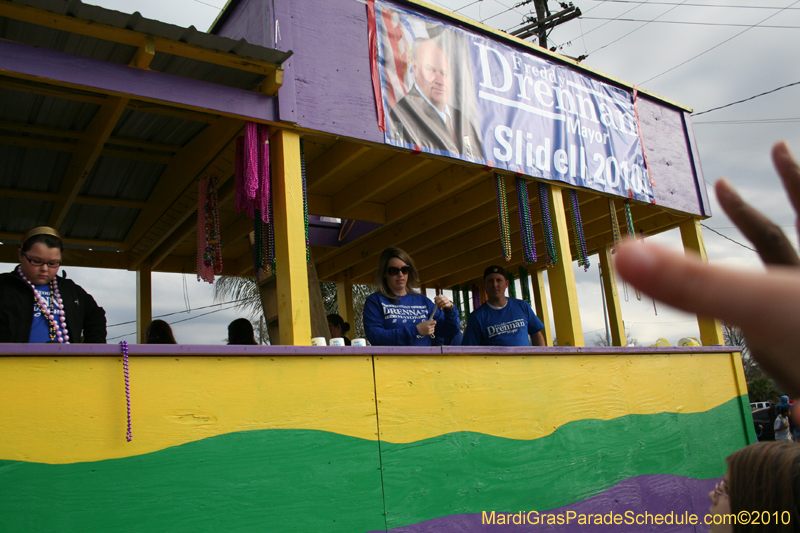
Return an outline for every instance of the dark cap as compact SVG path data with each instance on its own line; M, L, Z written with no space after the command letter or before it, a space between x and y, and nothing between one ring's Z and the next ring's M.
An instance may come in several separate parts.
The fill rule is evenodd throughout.
M494 274L501 274L508 281L507 271L502 267L494 265L487 268L484 272L483 279L485 280L489 275Z

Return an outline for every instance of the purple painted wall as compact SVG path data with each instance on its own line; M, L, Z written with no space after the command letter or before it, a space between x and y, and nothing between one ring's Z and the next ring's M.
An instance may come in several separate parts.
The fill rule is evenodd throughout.
M0 40L0 70L20 73L35 79L51 80L59 84L70 84L92 88L103 92L125 94L138 98L172 104L184 105L211 112L218 112L243 117L251 117L268 121L275 120L271 97L254 92L154 71L132 68L128 66L13 42Z

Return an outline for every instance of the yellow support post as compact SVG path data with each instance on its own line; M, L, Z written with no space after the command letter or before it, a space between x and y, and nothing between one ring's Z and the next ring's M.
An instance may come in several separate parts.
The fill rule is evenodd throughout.
M280 345L310 345L311 337L311 324L308 276L306 254L302 180L300 156L300 138L297 133L285 130L278 130L270 139L270 157L273 165L272 182L276 260L276 275Z
M691 218L680 225L680 231L684 249L687 254L693 253L699 255L703 262L707 262L707 257L699 219L695 218ZM719 321L711 317L706 317L698 315L697 317L700 333L701 341L704 346L715 345L724 345L724 339Z
M569 243L568 225L561 187L548 184L547 188L553 226L553 233L558 259L558 263L548 271L556 332L556 338L559 346L569 346L580 347L585 346L578 307L577 292Z
M141 266L136 273L136 289L137 293L136 304L137 336L137 344L144 344L146 340L145 336L146 330L152 320L152 285L151 272L147 266Z
M543 270L537 270L531 277L531 283L533 290L535 309L537 315L544 325L543 335L545 339L546 346L553 346L553 338L550 320L550 313L548 304Z
M613 264L612 255L612 249L609 245L601 248L599 252L601 273L605 299L605 303L608 315L609 326L611 333L611 346L626 346L627 342L621 310L615 269Z
M346 281L337 282L338 314L342 317L344 321L350 323L354 330L355 326L352 284L348 278Z

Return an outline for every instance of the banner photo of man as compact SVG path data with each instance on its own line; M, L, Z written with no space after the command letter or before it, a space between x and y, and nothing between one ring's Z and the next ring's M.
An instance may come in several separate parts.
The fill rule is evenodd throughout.
M568 67L499 43L387 2L376 0L377 64L383 112L386 118L385 143L403 148L461 159L541 179L556 181L647 202L654 199L636 123L632 96L629 92L586 76Z

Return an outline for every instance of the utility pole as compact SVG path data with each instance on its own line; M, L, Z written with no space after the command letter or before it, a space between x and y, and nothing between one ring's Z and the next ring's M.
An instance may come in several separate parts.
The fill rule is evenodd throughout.
M548 4L548 0L523 0L514 7L521 7L533 3L536 13L536 17L526 16L522 23L521 27L509 33L522 39L526 39L533 36L538 36L539 44L542 48L547 48L547 32L558 25L578 17L582 14L579 8L575 7L571 2L558 2L563 10L551 15Z

